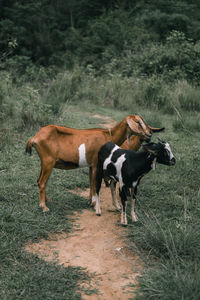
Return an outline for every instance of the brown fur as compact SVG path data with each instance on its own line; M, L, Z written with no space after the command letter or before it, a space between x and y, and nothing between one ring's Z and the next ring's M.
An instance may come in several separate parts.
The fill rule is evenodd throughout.
M123 144L120 147L127 150L131 150L135 151L135 152L139 150L143 142L145 142L145 138L138 136L131 136L130 139L129 144L127 140L125 140ZM151 127L149 126L150 129L152 133L156 132L160 132L164 130L166 128L157 128Z

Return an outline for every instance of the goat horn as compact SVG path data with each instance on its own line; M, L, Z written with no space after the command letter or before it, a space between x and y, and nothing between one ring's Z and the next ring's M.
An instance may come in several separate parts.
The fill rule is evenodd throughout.
M163 141L158 137L159 138L157 138L159 142L163 144L165 142Z
M154 132L160 132L165 130L165 127L159 128L157 128L149 126L150 129Z

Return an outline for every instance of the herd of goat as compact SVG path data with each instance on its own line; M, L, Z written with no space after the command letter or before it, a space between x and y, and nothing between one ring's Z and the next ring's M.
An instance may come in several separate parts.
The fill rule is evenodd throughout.
M63 169L67 170L82 167L89 167L90 191L90 204L95 207L96 215L101 215L100 198L100 190L103 178L107 186L110 186L113 204L117 210L121 210L121 224L126 225L127 223L126 207L127 203L127 197L131 196L131 216L133 222L137 221L137 217L135 213L135 202L137 189L142 177L155 167L156 163L167 165L174 165L176 161L168 143L160 140L156 143L150 142L151 137L154 132L161 132L165 128L155 128L147 125L141 116L135 115L129 115L111 129L96 128L86 129L77 129L55 125L49 125L42 128L37 132L35 136L29 139L26 146L26 150L30 155L32 151L32 146L36 149L41 161L41 169L38 181L40 200L40 206L44 212L49 210L45 203L50 200L46 193L46 185L53 168ZM121 208L118 202L116 195L116 183L119 182L119 193L121 200ZM143 150L138 152L137 151L143 143Z

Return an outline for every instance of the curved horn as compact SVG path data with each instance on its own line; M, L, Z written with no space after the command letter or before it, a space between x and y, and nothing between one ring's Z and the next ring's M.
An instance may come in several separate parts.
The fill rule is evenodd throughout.
M160 132L165 130L165 127L160 128L156 128L149 126L152 132Z

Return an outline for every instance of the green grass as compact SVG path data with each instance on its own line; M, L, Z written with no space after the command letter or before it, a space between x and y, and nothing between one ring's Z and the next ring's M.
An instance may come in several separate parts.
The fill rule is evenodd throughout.
M200 198L198 191L200 185L199 181L200 163L199 151L200 143L197 134L190 135L183 132L170 132L163 136L165 140L170 141L172 148L177 160L177 164L173 167L157 166L156 171L149 174L145 177L139 189L137 211L139 218L138 224L134 225L130 225L129 236L133 244L133 250L137 244L137 249L142 253L147 266L140 281L140 292L143 292L135 299L199 299L200 293L200 282L199 275L200 253Z
M9 77L3 76L1 84L1 92L0 135L0 216L0 286L2 299L38 299L38 294L41 299L81 299L79 283L84 280L89 280L88 274L79 268L65 268L54 263L48 263L24 251L24 246L29 242L37 241L41 238L48 238L49 233L69 232L72 228L71 217L74 211L88 207L88 201L67 191L77 187L88 188L88 169L81 169L69 171L53 170L47 186L47 193L53 201L48 204L50 212L44 215L39 207L37 180L40 168L40 162L37 154L34 150L32 156L25 155L25 146L28 139L44 124L53 123L77 128L98 127L99 120L94 118L94 114L106 115L120 122L127 114L140 114L149 125L156 127L166 127L165 131L155 135L152 140L156 141L158 137L170 143L177 161L174 167L158 165L156 171L145 176L139 188L137 205L138 223L133 225L129 219L129 237L128 242L134 251L138 251L146 264L139 282L138 299L170 299L198 300L200 296L200 273L200 196L198 192L200 187L199 177L200 171L199 107L198 98L199 90L184 82L178 82L173 86L168 86L156 78L142 79L114 77L108 79L86 76L77 70L72 74L68 73L60 74L46 88L44 84L33 87L26 83L19 87L14 85ZM190 103L194 94L194 100Z
M0 169L1 182L0 189L0 259L1 263L0 274L0 279L1 299L81 299L79 283L83 280L89 280L87 273L80 269L71 267L65 268L52 263L47 263L35 256L25 253L24 249L25 243L36 241L43 237L48 238L49 233L69 232L72 226L71 220L71 216L75 210L79 210L88 207L87 200L66 191L77 186L84 188L88 185L88 174L87 170L83 170L68 172L64 172L53 171L47 190L53 201L49 204L50 212L44 215L39 207L38 188L36 182L40 166L39 159L35 151L32 157L25 155L25 144L28 138L28 135L23 135L17 143L8 146L1 152Z
M81 283L83 281L88 280L87 274L79 268L67 267L58 266L52 263L46 263L35 256L26 255L23 253L10 257L8 261L1 263L1 269L0 274L1 278L0 282L1 288L1 299L39 299L81 299L80 289L77 282Z
M199 299L200 291L200 279L199 264L195 262L179 261L176 266L167 261L162 263L157 263L156 267L146 269L143 274L142 278L140 280L140 286L143 293L136 297L137 300L150 299L176 300L183 299L188 299L195 300Z

